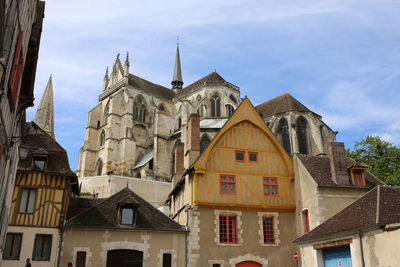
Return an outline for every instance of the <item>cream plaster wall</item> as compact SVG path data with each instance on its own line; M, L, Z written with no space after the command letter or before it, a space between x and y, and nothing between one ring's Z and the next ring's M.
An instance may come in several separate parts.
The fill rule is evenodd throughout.
M143 267L148 267L159 266L160 257L160 253L172 253L172 266L185 266L185 239L186 233L182 232L167 232L145 231L111 230L75 229L66 229L64 235L60 266L66 266L69 261L76 260L76 252L83 247L87 253L90 252L90 259L87 259L87 267L105 267L107 259L107 251L117 249L129 249L138 250L143 252Z
M48 267L52 267L56 266L57 258L58 254L59 240L59 229L55 228L28 227L27 227L10 226L6 229L8 233L22 233L22 241L19 260L1 260L1 267L18 267L25 266L26 261L27 257L31 259L32 266ZM52 245L50 257L49 261L32 261L34 243L36 234L41 234L52 235Z
M167 182L163 182L151 180L147 180L136 178L119 176L113 175L108 176L81 177L78 182L82 183L82 187L81 192L87 192L92 194L97 192L99 198L104 198L109 197L114 194L120 191L127 186L134 192L151 204L156 207L160 207L165 206L165 202L171 189L171 183Z
M364 234L363 239L363 243L365 256L365 260L366 266L392 267L400 266L400 248L399 244L400 236L400 229L390 231L382 231Z

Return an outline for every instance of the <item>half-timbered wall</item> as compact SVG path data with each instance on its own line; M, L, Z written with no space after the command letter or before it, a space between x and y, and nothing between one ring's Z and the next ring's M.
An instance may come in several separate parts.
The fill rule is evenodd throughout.
M68 202L67 196L70 192L69 185L69 177L58 175L53 175L40 172L18 172L17 176L12 200L11 211L9 219L9 225L49 227L58 227L60 222L60 216L61 212L65 213ZM19 210L21 201L22 189L35 189L36 193L34 209L32 213L20 213Z
M206 171L203 173L196 173L194 179L194 204L201 205L212 205L243 206L259 208L278 209L294 209L295 205L294 194L294 176L290 175L292 166L282 157L282 148L280 151L269 136L257 126L248 121L243 121L228 129L219 139L208 155L206 162ZM235 176L235 194L225 194L221 193L220 182L220 176L222 174ZM264 196L263 177L276 178L278 183L278 196ZM235 151L244 151L244 162L235 161ZM257 162L249 162L249 152L256 152L258 156Z

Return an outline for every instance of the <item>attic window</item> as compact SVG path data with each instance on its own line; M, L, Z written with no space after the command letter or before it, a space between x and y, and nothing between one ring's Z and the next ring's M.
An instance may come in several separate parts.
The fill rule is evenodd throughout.
M44 157L35 157L34 160L34 169L40 170L44 170L45 168L46 163L47 159Z
M353 170L352 180L353 184L359 187L365 186L365 181L364 174L363 170Z
M128 208L124 207L126 208L121 208L121 224L127 225L131 225L134 224L134 212L133 208Z

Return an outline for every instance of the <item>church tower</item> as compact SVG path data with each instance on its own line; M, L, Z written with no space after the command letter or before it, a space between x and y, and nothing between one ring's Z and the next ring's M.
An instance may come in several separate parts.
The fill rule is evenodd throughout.
M171 83L172 85L172 89L175 91L179 90L177 89L182 89L183 83L181 69L180 57L179 50L179 41L177 44L176 54L174 67L173 78L173 79Z
M43 130L55 139L54 128L54 109L53 92L52 77L51 74L44 92L36 113L35 117L33 121Z

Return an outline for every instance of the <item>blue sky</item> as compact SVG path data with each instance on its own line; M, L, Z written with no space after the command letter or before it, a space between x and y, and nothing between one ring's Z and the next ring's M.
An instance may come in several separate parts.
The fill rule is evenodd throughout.
M128 50L130 55L130 73L170 88L176 45L176 36L180 36L180 49L183 79L186 86L216 69L224 79L240 87L242 97L246 96L256 105L288 92L313 111L323 116L323 120L334 130L338 130L337 140L345 143L345 147L351 147L367 134L375 135L400 146L400 0L358 1L344 0L328 1L234 1L190 1L105 1L72 0L68 1L47 1L40 50L35 89L35 107L27 109L27 119L32 120L50 74L53 74L55 110L55 132L57 141L67 149L72 169L76 170L79 148L83 145L88 111L98 103L97 97L101 92L106 66L112 67L118 52L122 60Z

